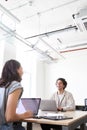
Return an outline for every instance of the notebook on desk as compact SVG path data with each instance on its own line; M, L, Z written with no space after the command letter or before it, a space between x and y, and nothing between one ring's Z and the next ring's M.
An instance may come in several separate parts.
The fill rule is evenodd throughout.
M24 107L25 111L28 111L29 110L33 112L36 117L38 115L39 105L40 107L41 98L21 98L21 103Z
M52 120L62 120L73 119L73 117L63 116L44 116L41 118Z
M43 119L56 120L63 120L72 119L74 117L67 116L63 114L65 113L53 112L49 112L45 113L42 117Z

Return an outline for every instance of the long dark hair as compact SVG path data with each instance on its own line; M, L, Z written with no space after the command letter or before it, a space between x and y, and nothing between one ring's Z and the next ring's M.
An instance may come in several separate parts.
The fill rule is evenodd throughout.
M21 79L21 78L18 72L16 71L20 68L21 64L17 61L12 59L8 61L7 61L4 66L2 72L0 82L0 87L6 87L13 81L19 81L20 83Z

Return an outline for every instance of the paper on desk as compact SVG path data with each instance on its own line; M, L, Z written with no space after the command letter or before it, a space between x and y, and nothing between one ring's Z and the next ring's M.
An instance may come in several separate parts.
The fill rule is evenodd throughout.
M62 113L45 113L44 116L64 116L64 114Z
M17 107L16 112L16 113L21 114L25 112L26 112L26 111L21 101L22 100L20 100Z

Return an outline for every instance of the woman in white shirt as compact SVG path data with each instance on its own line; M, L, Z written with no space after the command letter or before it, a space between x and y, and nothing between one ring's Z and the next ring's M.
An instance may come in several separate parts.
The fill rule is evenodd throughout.
M59 111L70 111L75 110L75 102L73 97L71 93L65 90L65 89L67 85L67 83L65 79L63 78L58 78L56 81L57 92L56 92L52 95L51 99L56 101L57 109ZM56 129L61 130L61 126L52 125L42 124L41 126L42 130L50 130L52 128Z

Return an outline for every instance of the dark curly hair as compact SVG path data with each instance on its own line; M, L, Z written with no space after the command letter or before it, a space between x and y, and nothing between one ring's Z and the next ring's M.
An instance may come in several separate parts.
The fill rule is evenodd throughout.
M9 84L13 81L16 80L14 81L19 81L20 83L21 79L21 78L18 72L16 71L20 68L21 64L17 61L12 59L8 61L7 61L4 66L2 72L0 82L0 87L3 87L1 86L6 87L7 87L7 84Z
M64 90L65 89L67 85L67 81L63 78L58 78L56 81L57 84L58 80L61 80L64 86Z

